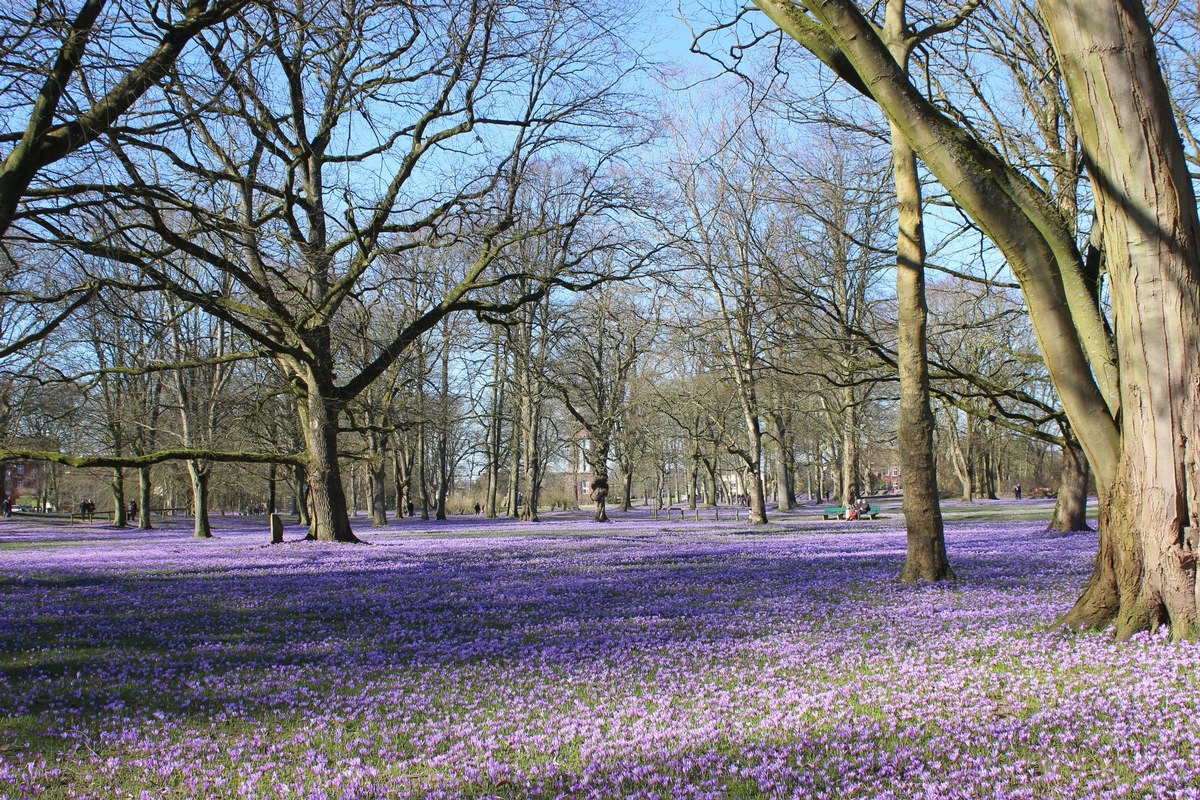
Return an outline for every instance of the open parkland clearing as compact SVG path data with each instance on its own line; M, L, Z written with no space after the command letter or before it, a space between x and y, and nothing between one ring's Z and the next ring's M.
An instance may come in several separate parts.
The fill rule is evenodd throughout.
M906 551L903 518L894 499L877 521L824 522L817 507L772 516L772 523L654 520L638 509L599 526L581 512L552 514L538 524L460 516L443 523L402 520L376 530L357 519L364 546L310 542L293 525L283 545L270 545L265 518L213 517L215 540L195 541L189 519L157 521L154 531L117 530L102 523L50 526L19 515L0 522L0 798L957 798L1200 797L1199 647L1147 633L1118 644L1109 634L1059 632L1053 621L1070 607L1091 570L1096 534L1044 532L1052 501L946 503L946 542L957 582L912 587L896 581Z

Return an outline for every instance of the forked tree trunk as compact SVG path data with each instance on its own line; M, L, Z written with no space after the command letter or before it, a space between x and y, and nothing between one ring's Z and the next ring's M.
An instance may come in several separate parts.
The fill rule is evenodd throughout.
M1067 624L1094 626L1115 623L1118 638L1169 623L1173 639L1195 639L1200 633L1196 577L1200 511L1200 312L1200 218L1171 104L1155 51L1150 24L1140 3L1066 0L1043 0L1040 4L1076 111L1076 121L1101 215L1119 357L1121 441L1118 464L1111 484L1101 481L1100 547L1094 574L1082 598L1064 619Z
M400 446L393 446L391 450L393 469L394 490L396 499L396 515L398 519L407 516L406 508L408 497L409 470L407 464L407 453L401 451Z
M1054 514L1047 530L1068 531L1084 531L1090 529L1087 523L1087 501L1089 468L1085 453L1073 438L1068 437L1064 445L1062 474Z
M770 414L773 427L773 437L776 447L776 455L779 466L777 482L777 506L779 511L790 511L795 504L794 486L793 453L789 443L787 427L782 414L777 411Z
M208 509L208 472L195 459L188 459L186 463L191 485L193 502L194 520L194 538L205 539L212 538L212 532Z
M938 489L934 443L934 419L930 405L926 334L928 312L924 281L925 247L921 190L915 154L899 128L891 125L893 166L899 221L897 256L898 340L897 356L900 390L898 421L898 440L901 469L906 481L902 504L907 532L906 558L900 576L905 582L946 580L955 578L947 557ZM898 6L894 1L889 4L889 30L905 31L901 3L899 16L893 11ZM893 49L893 54L907 61L907 53Z
M972 498L972 477L967 456L963 450L957 426L958 411L952 407L946 409L949 424L946 433L946 440L953 469L961 489L961 498L963 502L970 502ZM969 438L970 426L970 415L966 415ZM904 485L907 492L907 478Z

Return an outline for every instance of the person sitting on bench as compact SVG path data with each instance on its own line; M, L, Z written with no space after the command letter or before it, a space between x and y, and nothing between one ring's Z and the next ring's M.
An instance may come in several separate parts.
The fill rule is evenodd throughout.
M854 520L859 518L870 511L870 502L865 498L858 498L853 502L848 510L847 519Z

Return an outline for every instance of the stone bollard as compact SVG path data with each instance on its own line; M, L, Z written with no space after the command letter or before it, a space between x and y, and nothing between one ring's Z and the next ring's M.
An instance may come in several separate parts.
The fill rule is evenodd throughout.
M284 526L282 518L278 513L271 513L270 518L271 544L283 543L284 539Z

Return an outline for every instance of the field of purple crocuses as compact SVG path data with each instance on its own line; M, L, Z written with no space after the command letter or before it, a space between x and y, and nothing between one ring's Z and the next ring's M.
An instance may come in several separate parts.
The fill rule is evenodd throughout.
M0 521L0 798L791 798L957 798L1200 797L1200 647L1149 636L1118 644L1104 634L1062 634L1051 624L1071 603L1088 575L1096 535L1046 533L1044 521L947 521L947 542L958 581L933 587L896 583L905 548L902 518L895 511L872 523L823 522L812 511L778 516L765 528L732 521L654 521L637 512L604 526L567 513L536 524L469 518L358 529L365 545L306 543L294 527L283 545L269 545L265 522L214 518L217 539L194 542L186 520L143 533L96 524L52 527L17 519Z

